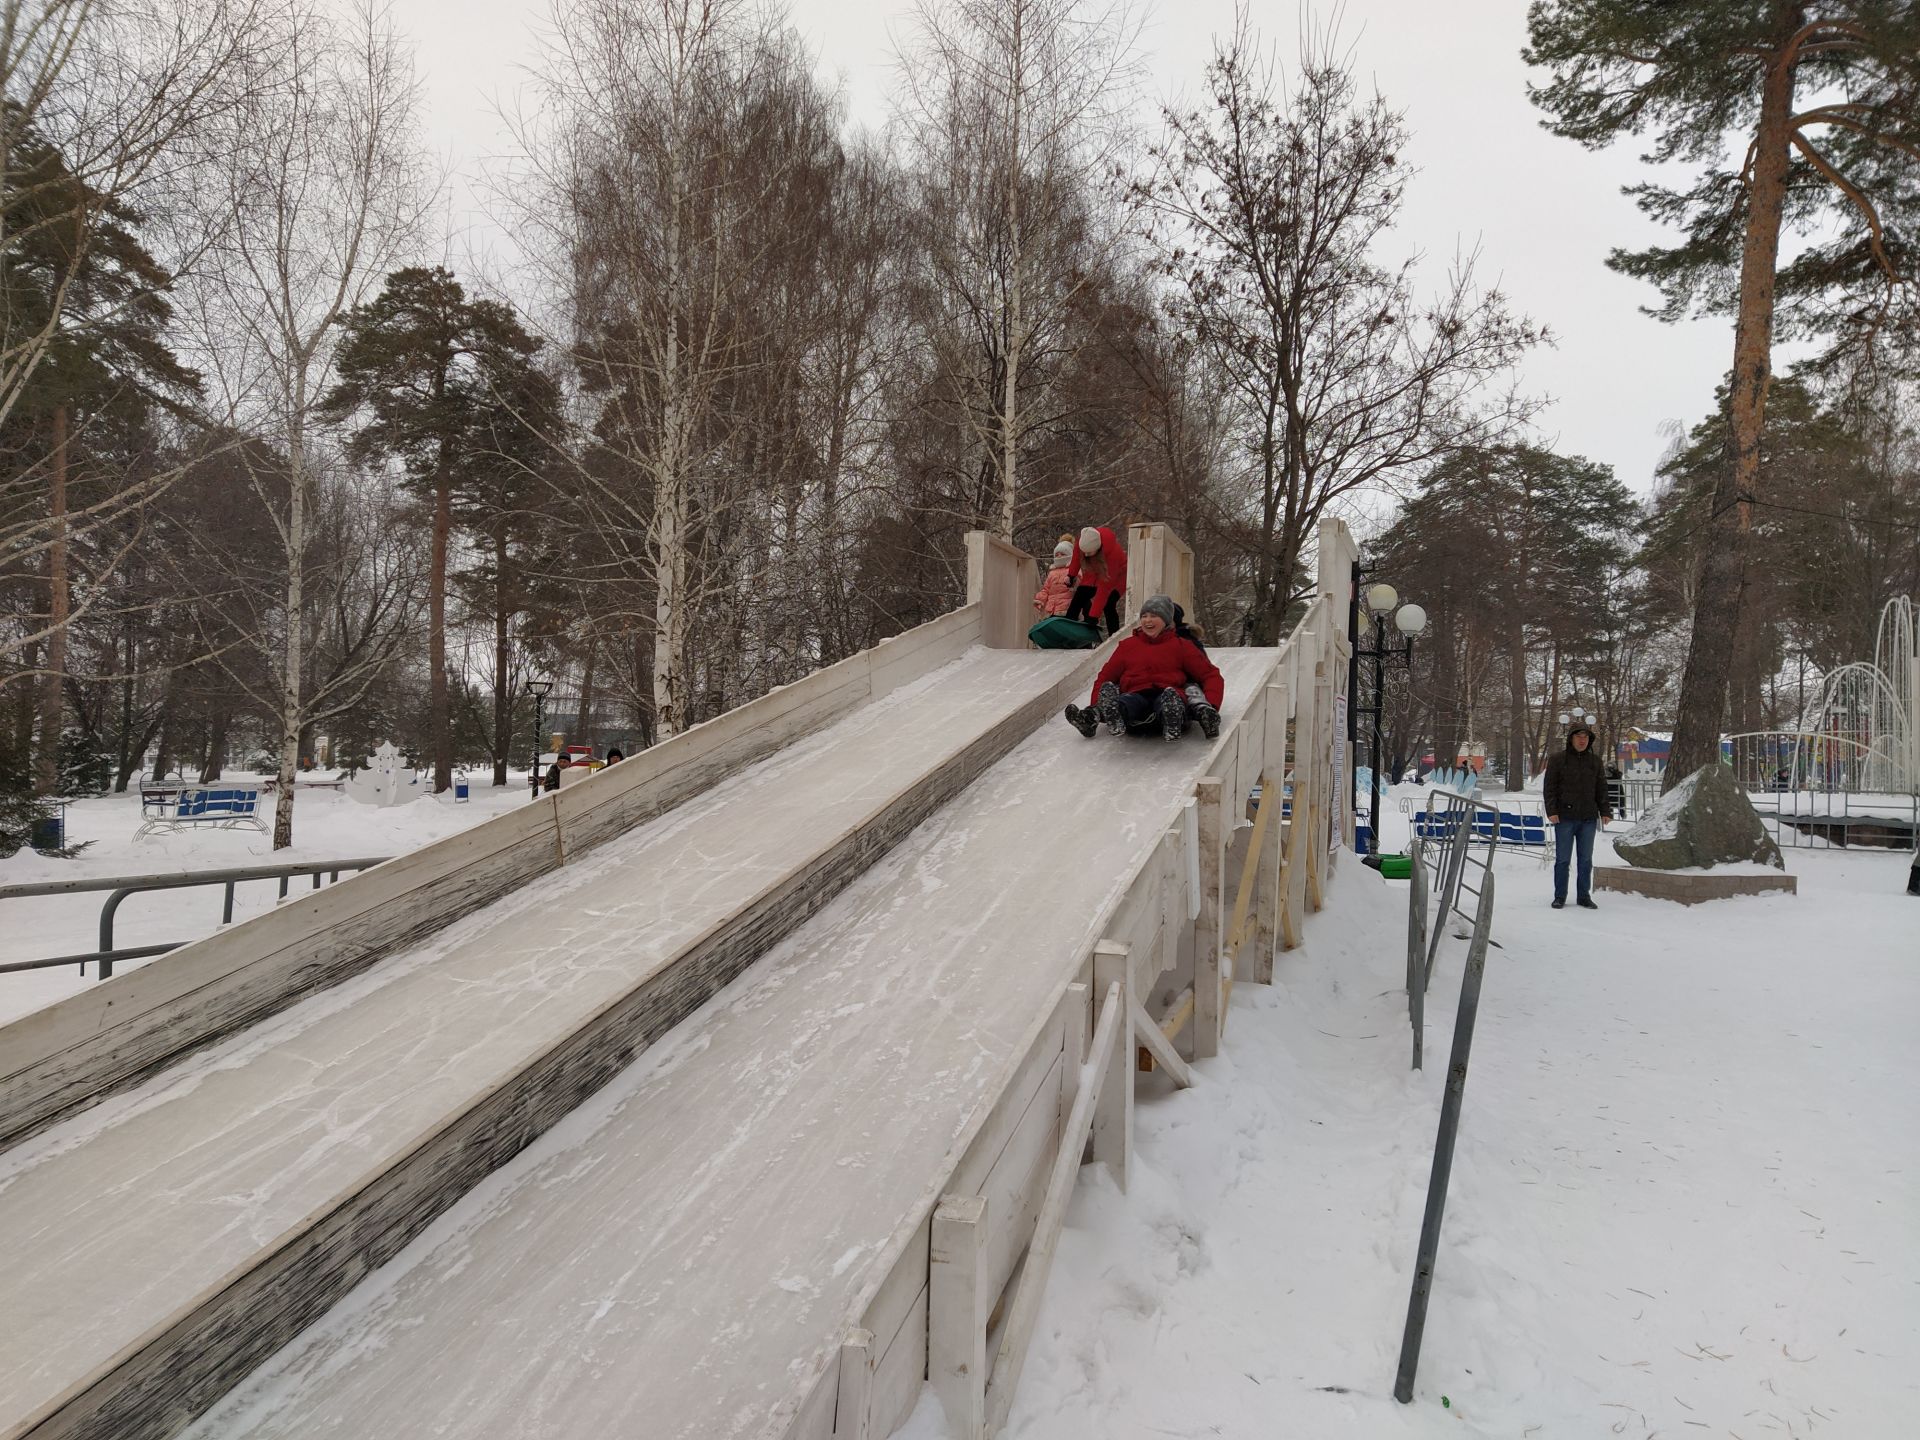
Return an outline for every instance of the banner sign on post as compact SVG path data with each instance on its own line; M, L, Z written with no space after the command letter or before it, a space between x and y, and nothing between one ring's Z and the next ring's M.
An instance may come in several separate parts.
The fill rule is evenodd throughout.
M1336 695L1331 758L1334 783L1342 788L1343 797L1340 802L1329 807L1330 825L1329 844L1337 848L1341 841L1343 808L1352 794L1352 782L1346 771L1347 755L1347 714L1349 697L1343 692Z

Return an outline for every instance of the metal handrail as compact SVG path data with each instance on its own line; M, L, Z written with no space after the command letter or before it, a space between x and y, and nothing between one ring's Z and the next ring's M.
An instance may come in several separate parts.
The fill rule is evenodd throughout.
M1393 1393L1400 1403L1410 1403L1424 1331L1468 1071L1494 907L1495 877L1489 870L1476 907L1460 994L1409 1302Z
M1426 977L1429 983L1450 912L1471 926L1478 914L1477 906L1471 913L1460 897L1469 896L1477 902L1483 887L1491 876L1499 839L1499 807L1476 796L1435 786L1430 795L1445 802L1437 811L1430 799L1428 810L1429 839L1439 842L1428 854L1440 902L1428 939ZM1482 852L1473 848L1480 840L1476 819L1483 811L1494 817ZM1470 866L1481 871L1480 885L1465 884L1466 872ZM1430 832L1437 826L1441 833L1436 836Z
M131 895L148 891L224 885L225 893L221 924L232 924L236 884L248 880L279 879L279 898L287 897L291 877L311 874L315 891L321 888L323 874L336 884L342 872L359 872L385 862L391 856L379 856L141 875L34 882L0 887L0 900L101 891L110 892L102 907L99 924L99 948L95 952L0 964L0 974L71 964L99 961L99 980L111 979L115 962L164 953L191 942L181 941L116 950L113 943L114 921L120 904Z

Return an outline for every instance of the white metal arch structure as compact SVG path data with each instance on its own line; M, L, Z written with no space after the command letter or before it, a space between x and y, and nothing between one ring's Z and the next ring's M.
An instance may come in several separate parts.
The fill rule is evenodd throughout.
M1861 768L1851 789L1905 795L1920 793L1920 627L1916 627L1916 608L1910 597L1900 595L1886 602L1877 629L1873 662L1852 662L1828 675L1812 730L1821 736L1853 741L1861 751Z

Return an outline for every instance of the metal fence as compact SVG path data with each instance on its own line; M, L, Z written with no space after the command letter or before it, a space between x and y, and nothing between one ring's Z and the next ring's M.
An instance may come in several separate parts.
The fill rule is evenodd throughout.
M1425 860L1428 842L1416 836L1409 845L1409 913L1406 976L1409 1020L1412 1033L1412 1069L1421 1069L1423 1060L1424 1002L1429 973L1427 948L1429 897L1428 875Z
M133 893L221 885L225 893L221 924L233 923L236 885L244 881L278 879L280 899L288 896L291 878L311 875L314 890L321 888L324 876L336 883L342 873L354 873L377 865L392 857L361 857L339 860L311 861L188 872L36 882L0 887L0 900L90 892L110 891L99 916L99 949L91 952L0 964L0 974L74 964L84 970L87 961L99 962L98 979L111 979L117 962L165 953L191 942L179 941L117 949L114 945L115 920L121 903Z
M1488 871L1478 897L1459 1002L1419 1244L1394 1389L1396 1400L1410 1403L1424 1330L1465 1087L1490 934L1494 895L1494 876Z
M1636 820L1645 814L1659 800L1662 782L1659 776L1638 776L1612 782L1617 791L1619 802L1616 807L1616 818L1623 821Z
M1425 820L1416 826L1417 837L1426 842L1422 849L1439 902L1429 935L1425 969L1429 978L1449 912L1468 926L1474 922L1479 899L1490 878L1501 835L1499 807L1468 793L1437 788L1431 791Z
M1846 734L1809 731L1746 732L1727 737L1725 753L1733 772L1781 848L1825 849L1858 846L1911 849L1920 830L1920 793L1891 786L1900 773L1883 740L1870 743Z

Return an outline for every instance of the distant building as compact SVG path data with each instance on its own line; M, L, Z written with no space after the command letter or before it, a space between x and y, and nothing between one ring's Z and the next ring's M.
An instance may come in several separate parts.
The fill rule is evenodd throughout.
M1656 770L1663 770L1671 751L1672 737L1670 732L1646 730L1630 727L1616 744L1616 762L1622 770L1631 771L1635 764L1645 764Z
M1622 770L1631 773L1636 764L1651 768L1656 773L1664 770L1672 748L1672 733L1667 731L1647 730L1630 727L1616 744L1616 762ZM1721 758L1731 761L1733 757L1733 744L1727 736L1721 736Z

